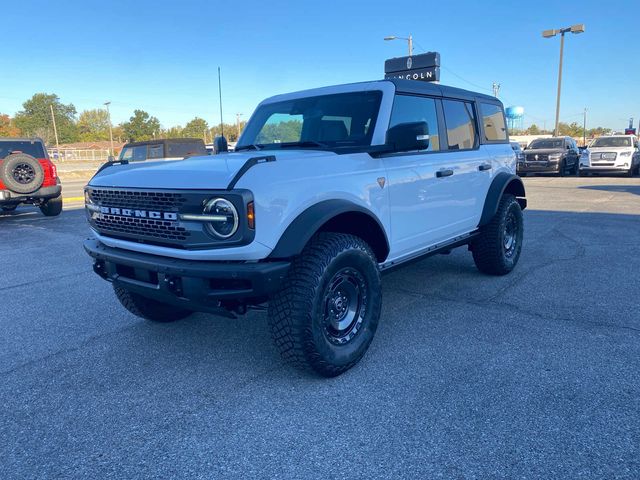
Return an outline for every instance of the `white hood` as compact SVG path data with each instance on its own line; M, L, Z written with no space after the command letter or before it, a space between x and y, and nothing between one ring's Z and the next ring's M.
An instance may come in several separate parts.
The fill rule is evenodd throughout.
M236 174L250 158L271 155L275 156L277 160L286 160L294 158L332 154L331 152L312 150L264 150L193 157L184 160L132 163L123 165L117 164L109 167L94 176L89 183L90 186L133 188L184 189L223 189L227 187Z

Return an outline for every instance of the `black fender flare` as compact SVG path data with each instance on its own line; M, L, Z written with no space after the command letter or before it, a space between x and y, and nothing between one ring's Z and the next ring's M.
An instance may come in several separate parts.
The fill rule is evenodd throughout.
M322 201L306 209L293 220L285 230L268 258L289 258L300 254L313 235L321 229L326 223L342 214L349 213L364 214L377 224L384 237L386 244L386 254L389 250L389 242L384 228L380 220L367 209L347 200L335 199Z
M506 193L510 193L514 195L523 210L526 208L527 204L524 185L521 179L517 175L501 172L493 180L488 191L485 201L480 221L477 227L481 227L489 223L496 213L502 196Z

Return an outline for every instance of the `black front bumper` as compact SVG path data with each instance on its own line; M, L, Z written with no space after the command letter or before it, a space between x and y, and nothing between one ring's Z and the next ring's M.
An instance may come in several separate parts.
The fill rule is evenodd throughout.
M42 187L36 191L28 194L17 193L9 190L3 190L4 194L0 196L0 203L12 204L23 203L27 202L28 203L39 200L46 200L58 197L61 193L61 187L60 180L58 179L55 186Z
M559 173L560 161L554 160L556 161L538 162L530 162L518 163L516 169L517 173Z
M224 304L254 304L264 302L270 294L279 289L290 267L290 261L261 262L249 263L244 262L196 261L169 258L109 247L94 239L86 239L83 245L88 254L94 258L94 271L100 276L116 285L149 298L196 311L220 313L220 307Z

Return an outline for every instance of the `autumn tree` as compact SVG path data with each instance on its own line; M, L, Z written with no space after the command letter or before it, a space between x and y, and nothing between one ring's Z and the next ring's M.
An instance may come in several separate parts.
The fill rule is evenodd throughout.
M14 121L8 115L4 114L0 114L0 137L17 137L21 135L21 130L14 125Z
M47 143L52 143L55 139L51 111L52 107L55 118L58 136L60 143L68 143L76 141L78 137L77 129L75 121L76 109L73 104L63 104L57 95L44 93L36 93L30 99L23 103L23 110L16 114L14 120L15 126L21 130L23 135L41 137Z

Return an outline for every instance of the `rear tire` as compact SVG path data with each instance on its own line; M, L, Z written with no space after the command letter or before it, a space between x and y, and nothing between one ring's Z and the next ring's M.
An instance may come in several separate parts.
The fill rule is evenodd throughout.
M2 209L5 212L10 212L15 211L18 205L16 204L17 205L13 205L3 206Z
M501 200L496 213L489 224L481 227L480 236L472 243L472 252L474 261L477 267L481 272L492 275L504 275L512 271L518 262L522 247L523 231L523 218L522 211L515 197L506 193Z
M187 317L194 312L168 304L147 298L125 289L114 285L114 291L121 304L131 313L141 318L151 321L161 323L167 323L179 320Z
M46 216L58 216L62 211L63 205L62 196L60 195L57 197L53 198L46 201L41 205L39 207L42 213Z
M320 233L312 239L302 252L293 262L282 289L270 299L268 314L269 324L274 342L284 360L294 366L328 377L337 376L354 366L365 354L376 332L381 308L381 280L376 258L367 243L356 236L338 233Z

